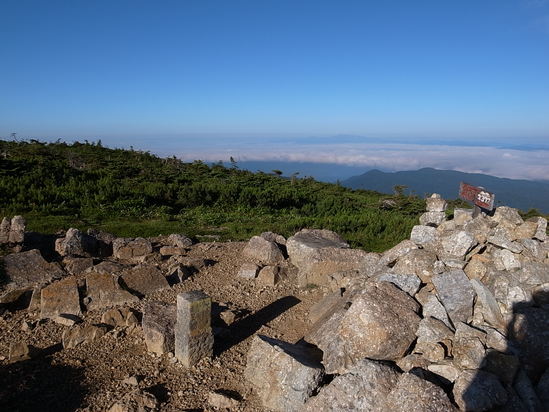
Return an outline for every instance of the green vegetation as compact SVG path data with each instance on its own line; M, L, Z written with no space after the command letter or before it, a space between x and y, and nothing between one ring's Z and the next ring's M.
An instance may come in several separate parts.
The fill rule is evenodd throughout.
M222 240L244 240L267 229L288 236L303 228L326 228L338 232L354 246L374 251L382 251L408 237L411 229L424 209L424 202L416 197L397 192L393 197L363 190L351 190L338 185L318 182L311 178L298 179L295 173L291 178L239 170L233 158L229 169L218 163L210 166L200 161L185 163L175 158L161 159L147 152L104 148L100 143L46 143L33 140L27 142L0 141L0 214L4 216L20 214L26 217L28 229L50 234L69 227L85 229L92 227L110 231L119 236L149 236L179 232L192 236L218 234ZM380 201L391 198L393 207L389 210L380 209Z

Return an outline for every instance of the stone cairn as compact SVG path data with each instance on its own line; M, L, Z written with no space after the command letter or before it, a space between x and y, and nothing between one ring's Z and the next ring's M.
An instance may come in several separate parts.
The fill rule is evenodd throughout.
M304 229L287 239L270 231L251 238L242 252L242 266L235 276L268 288L293 278L302 289L315 285L327 293L309 312L310 327L296 344L260 335L252 336L244 376L267 410L284 411L394 410L399 411L504 410L549 411L549 243L546 238L547 222L542 216L524 220L516 210L502 205L490 216L482 214L473 218L472 210L456 209L449 220L446 201L436 194L426 200L427 208L407 240L380 254L351 248L338 234L327 230ZM174 304L148 300L144 303L141 324L137 312L124 306L181 281L209 264L183 255L192 242L182 235L148 239L121 239L105 233L70 229L56 243L56 250L62 259L60 263L48 263L37 249L7 255L2 260L7 282L0 297L1 306L22 305L42 318L68 326L62 336L65 349L96 341L113 326L135 331L140 325L149 352L168 355L187 369L212 356L211 299L200 290L179 294ZM10 350L10 360L17 361L31 357L34 349L16 341ZM104 310L99 326L79 322L88 310ZM2 239L9 239L21 219L2 220ZM210 404L235 406L229 400L212 393ZM230 325L238 314L228 311L220 316Z

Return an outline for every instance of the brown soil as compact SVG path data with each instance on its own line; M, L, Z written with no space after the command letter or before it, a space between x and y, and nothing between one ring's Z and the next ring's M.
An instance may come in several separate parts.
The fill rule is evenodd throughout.
M259 411L263 409L243 376L249 344L254 334L261 334L294 343L302 338L309 326L308 312L312 304L319 300L323 292L319 289L300 289L296 288L295 271L289 270L289 277L274 287L258 286L254 280L239 279L236 275L243 261L240 254L245 242L216 243L195 244L186 255L190 258L210 259L215 263L169 289L148 296L131 307L140 312L145 301L156 300L175 303L177 294L186 291L200 289L212 297L214 312L218 305L249 311L248 315L216 335L213 359L205 359L193 368L186 369L170 354L159 356L147 352L141 328L114 329L92 344L83 345L70 349L61 349L61 336L66 327L49 320L37 321L36 316L25 310L4 313L0 318L0 410L103 411L136 387L123 383L124 378L137 376L139 389L152 393L158 399L161 411L212 410L207 403L208 393L215 390L235 392L242 398L238 411ZM33 359L10 364L8 360L10 343L21 341L39 348L39 354ZM103 310L85 313L84 322L90 324L99 323ZM22 326L26 321L31 325L26 331Z

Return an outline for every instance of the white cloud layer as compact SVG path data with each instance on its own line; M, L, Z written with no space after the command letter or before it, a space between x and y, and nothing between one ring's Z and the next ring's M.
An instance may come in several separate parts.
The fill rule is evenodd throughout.
M227 161L231 156L240 161L251 160L332 163L377 168L394 171L405 170L413 170L425 167L429 167L475 173L480 173L516 179L549 180L549 150L514 150L507 148L468 146L427 145L407 144L318 144L266 145L254 144L244 148L228 148L215 147L179 154L183 160L200 159L206 161Z

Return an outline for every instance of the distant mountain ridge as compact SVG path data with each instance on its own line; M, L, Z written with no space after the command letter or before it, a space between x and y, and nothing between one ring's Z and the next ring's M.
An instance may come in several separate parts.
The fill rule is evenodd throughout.
M477 173L467 173L449 170L442 170L430 168L424 168L414 171L384 172L375 169L358 176L354 176L342 182L343 186L355 189L375 190L384 193L392 193L395 185L407 185L406 193L413 192L421 197L431 193L438 193L448 199L454 199L458 197L460 182L464 182L477 186L482 186L496 195L496 205L506 205L526 211L532 208L537 209L543 213L549 213L549 182L523 180L503 178Z

